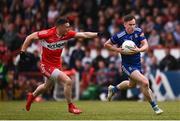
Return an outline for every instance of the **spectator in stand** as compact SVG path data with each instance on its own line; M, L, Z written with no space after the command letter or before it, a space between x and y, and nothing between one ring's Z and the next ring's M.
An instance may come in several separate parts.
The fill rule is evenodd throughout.
M101 49L99 48L97 48L97 55L94 59L92 63L92 65L96 71L97 70L99 69L98 65L99 61L104 61L105 63L105 59L101 54Z
M76 59L75 61L75 65L74 69L79 73L79 80L82 80L82 75L84 71L84 67L81 61L82 60ZM86 63L85 62L85 64L86 64Z
M20 29L19 33L17 35L18 37L21 41L22 43L24 41L27 35L27 33L26 26L22 26ZM20 46L22 44L21 42Z
M149 49L148 51L144 56L144 61L146 62L144 62L148 67L150 70L151 71L155 71L158 67L157 63L157 59L153 52L154 52L153 49Z
M70 47L66 46L65 47L63 50L62 54L62 58L65 63L69 65L70 57L69 48Z
M105 67L105 62L101 60L101 61L98 62L98 69L96 73L97 77L96 75L96 80L97 84L101 86L103 88L107 88L109 83L108 82L108 70L106 66Z
M0 20L0 39L2 39L5 32L5 30L3 26L3 24Z
M82 43L78 41L77 42L75 48L72 53L70 59L70 68L74 68L75 66L75 60L78 59L82 60L84 58L85 54L84 50L82 50Z
M180 46L180 22L176 27L176 29L173 33L173 34L175 41L176 45L179 46Z
M111 82L112 83L108 82L113 80L110 80L109 76L110 78L110 75L108 73L108 69L105 65L105 62L101 60L101 61L98 62L98 68L99 68L96 72L96 76L97 74L96 78L96 82L99 87L100 95L103 94L107 94L108 85L113 83ZM115 78L114 76L113 78Z
M155 47L159 46L160 41L160 37L156 30L152 30L148 39L148 43L150 47Z
M95 70L92 66L91 68L91 64L88 62L86 62L84 66L84 71L82 73L82 79L80 83L80 94L84 93L82 92L85 91L87 89L90 84L95 84Z
M20 43L20 39L18 37L16 32L15 31L15 27L13 23L10 23L8 26L8 27L4 35L3 34L3 38L6 44L11 51L18 49L20 46L18 46Z
M17 14L15 18L15 23L14 24L16 33L17 32L19 32L23 24L23 22L22 18L20 14Z
M166 33L165 38L165 47L175 47L175 41L173 37L173 34L171 33Z
M6 89L8 85L6 75L7 77L7 71L8 71L6 67L3 63L0 57L0 100L4 100L6 93Z
M174 19L173 15L169 15L168 18L168 20L164 27L164 30L168 33L170 33L174 31L176 27L177 23L176 19Z
M112 51L111 52L110 50L109 55L106 59L106 61L107 63L116 62L114 63L116 68L121 68L121 65L122 61L120 57L119 59L119 54ZM108 64L108 66L109 66L109 65Z
M154 29L158 31L156 32L161 32L163 29L163 22L162 18L163 20L162 16L157 16L155 19Z
M147 30L146 31L146 35L152 32L153 30L154 24L153 17L149 15L147 16L146 17L146 23L145 21L146 26L145 24Z
M96 27L93 22L94 22L91 17L88 17L86 20L85 27L85 31L95 31L96 30L95 26Z
M6 45L3 40L0 40L0 58L1 56L0 60L3 60L5 55L8 50L8 49Z
M18 85L15 85L15 81L14 76L15 73L14 70L8 70L7 75L7 79L8 85L6 89L6 90L8 97L9 100L16 99L15 97L16 97L15 87L16 88L18 88Z
M51 26L53 24L58 16L59 13L57 9L55 4L51 4L49 7L48 16L48 22Z
M82 63L84 66L86 62L89 62L91 65L93 60L92 57L90 55L90 49L86 49L84 58L82 59Z
M166 55L165 56L160 62L159 66L160 70L165 71L177 70L178 67L177 66L178 64L176 58L170 54L170 48L167 48L165 51Z

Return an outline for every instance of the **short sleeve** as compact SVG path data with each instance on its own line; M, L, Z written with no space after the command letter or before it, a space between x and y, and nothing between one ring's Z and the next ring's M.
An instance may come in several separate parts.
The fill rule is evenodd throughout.
M139 40L141 41L145 39L146 39L146 38L143 32L141 32L139 36Z
M114 35L110 38L110 39L113 44L117 44L118 40L117 34L116 34Z
M49 34L48 30L44 30L37 32L38 37L41 39L43 39L48 38Z
M138 35L138 40L141 41L145 39L146 39L146 38L142 29L137 27L136 29L135 27L135 30Z
M67 34L68 38L74 38L77 32L73 31L69 31Z

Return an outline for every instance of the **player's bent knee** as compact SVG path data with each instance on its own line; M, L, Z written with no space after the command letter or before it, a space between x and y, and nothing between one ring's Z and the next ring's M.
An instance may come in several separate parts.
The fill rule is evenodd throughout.
M132 88L136 87L136 84L133 84L129 83L128 87L131 88Z
M142 86L148 88L149 87L149 83L148 80L146 80L142 82Z

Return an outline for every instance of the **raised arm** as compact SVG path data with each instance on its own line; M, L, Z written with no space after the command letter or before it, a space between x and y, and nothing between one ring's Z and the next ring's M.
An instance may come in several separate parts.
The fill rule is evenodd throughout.
M75 36L75 38L94 38L102 35L100 34L102 33L92 32L77 32Z
M37 32L35 32L27 36L22 46L21 51L21 52L25 52L26 50L33 40L35 40L39 39L38 34L37 36Z

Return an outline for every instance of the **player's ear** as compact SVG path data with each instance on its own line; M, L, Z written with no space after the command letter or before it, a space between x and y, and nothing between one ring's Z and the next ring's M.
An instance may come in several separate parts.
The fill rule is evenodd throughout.
M59 28L58 29L62 26L60 25L59 25L55 27Z
M125 23L122 25L126 26L127 22L123 22Z

